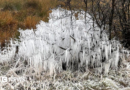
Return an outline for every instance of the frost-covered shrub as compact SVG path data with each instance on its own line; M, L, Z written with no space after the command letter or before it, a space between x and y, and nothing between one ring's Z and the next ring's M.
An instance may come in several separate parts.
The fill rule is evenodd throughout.
M46 23L42 21L36 26L36 30L19 30L20 33L19 40L18 44L19 50L17 54L18 58L23 58L23 59L28 61L28 66L36 68L34 69L45 71L50 73L50 75L56 74L56 73L61 71L63 69L68 69L73 71L78 70L82 70L86 71L87 69L91 69L95 70L95 72L99 74L103 72L107 75L110 69L118 70L119 63L121 60L122 53L120 52L121 48L121 44L117 41L113 39L113 40L109 41L107 33L96 25L97 24L93 21L92 21L91 17L88 13L86 16L87 24L85 24L84 17L84 11L79 12L78 17L76 20L74 14L72 17L72 21L71 22L70 15L70 11L59 8L57 9L53 9L52 12L49 17L49 21L50 22ZM7 52L2 55L2 53L0 53L1 62L5 60L3 57L4 55L8 55L9 56L11 52L10 53L8 49ZM14 45L9 48L13 48L11 50L14 50L15 46L16 45ZM13 52L10 56L14 57L14 51ZM6 56L6 60L7 60L11 58ZM93 22L94 22L94 28L93 26Z

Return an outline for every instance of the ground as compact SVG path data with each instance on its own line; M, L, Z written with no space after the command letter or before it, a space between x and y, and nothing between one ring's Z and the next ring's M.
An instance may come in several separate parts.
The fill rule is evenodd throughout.
M6 63L1 63L0 70L0 76L2 81L2 77L6 77L9 79L8 82L0 82L1 83L0 85L1 89L0 90L130 90L130 62L129 62L126 60L124 60L118 72L113 71L115 70L110 70L108 76L100 75L96 75L91 71L89 70L85 72L75 71L77 72L65 71L61 71L61 73L57 73L56 75L51 76L46 72L41 72L40 74L31 68L30 68L27 66L21 66L25 64L19 64L23 62L21 62L15 67L14 67L16 63L17 62L13 61ZM19 81L18 79L19 77Z

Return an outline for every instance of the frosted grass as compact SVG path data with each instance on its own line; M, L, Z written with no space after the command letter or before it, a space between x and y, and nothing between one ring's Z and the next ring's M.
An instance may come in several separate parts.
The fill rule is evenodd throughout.
M101 28L98 27L89 14L86 15L86 20L87 20L85 25L84 16L84 11L79 12L75 11L72 16L72 22L71 20L70 11L59 8L57 9L53 9L49 16L49 22L45 22L41 21L40 22L36 27L37 27L35 30L31 29L32 30L27 29L25 30L19 29L20 34L19 39L12 40L11 38L10 43L2 50L0 47L0 62L3 63L8 62L6 63L14 62L10 64L13 65L13 69L9 69L7 75L10 73L14 75L17 72L22 73L25 77L29 77L32 81L39 80L44 80L43 85L41 88L45 90L46 89L50 89L50 88L47 83L51 83L51 81L43 79L46 75L52 76L53 86L57 88L57 90L65 89L78 90L76 89L82 90L86 87L88 89L96 88L101 89L100 84L105 84L110 90L110 86L113 85L112 88L120 89L119 88L119 87L116 83L116 82L109 78L112 78L108 75L111 74L114 70L114 74L115 73L121 70L119 68L125 67L122 65L126 65L125 69L129 69L130 67L129 62L128 65L126 60L129 56L129 52L128 50L123 48L119 41L118 41L114 39L110 41L106 32L106 31ZM57 75L62 74L62 78L67 77L65 76L69 74L64 74L64 72L73 72L68 75L70 75L74 73L73 71L78 72L77 75L81 74L82 71L84 73L82 77L86 77L88 79L83 79L83 83L82 80L79 75L78 78L76 82L77 83L71 82L73 80L63 82L64 80L60 83L60 79L56 78ZM90 72L92 72L92 76L96 75L100 77L101 81L100 82L96 82L95 80L89 81L93 77L88 76ZM74 13L78 13L78 17L75 17ZM74 78L74 76L67 76L68 78L71 77L70 79ZM104 76L104 75L109 77L104 79L102 76ZM30 87L28 86L27 86L23 88L27 88L26 89ZM81 81L78 81L78 79L81 80ZM93 28L93 24L94 22L94 26ZM84 85L88 85L87 87ZM94 86L91 85L93 84Z
M87 23L86 25L84 22L84 11L78 12L78 19L76 19L74 15L77 11L74 14L73 12L72 21L70 21L70 11L59 8L57 9L53 9L49 16L49 21L50 22L46 23L42 21L36 26L36 30L30 29L32 30L26 29L28 30L19 30L20 34L18 42L11 40L10 46L6 47L5 48L0 54L1 62L8 61L12 60L14 58L15 60L15 54L17 54L18 58L28 62L29 67L40 68L43 70L47 71L47 69L52 72L50 68L56 69L55 67L56 63L59 64L65 63L65 67L68 69L75 70L73 71L80 69L78 68L83 67L86 69L93 68L97 68L101 67L101 70L104 70L106 74L108 73L110 69L118 70L119 63L121 54L120 52L121 48L122 48L120 43L114 39L110 41L108 40L108 36L105 31L105 30L100 29L91 18L91 17L88 13L86 17ZM17 44L18 48L18 53L15 53L15 48ZM57 66L62 69L61 65ZM45 65L47 61L48 63L49 64ZM94 26L93 28L93 24L94 22ZM128 53L129 55L129 51L127 51Z

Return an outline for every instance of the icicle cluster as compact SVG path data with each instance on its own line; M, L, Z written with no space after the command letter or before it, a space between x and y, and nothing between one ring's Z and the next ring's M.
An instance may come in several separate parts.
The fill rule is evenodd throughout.
M13 40L11 39L9 44L5 44L8 45L2 48L1 49L1 44L0 47L0 63L8 62L9 61L13 60L16 54L16 47L15 49L16 45L17 42L15 41L14 43Z
M75 13L77 13L77 12L73 13L71 22L70 11L59 8L57 9L53 9L52 12L49 17L49 21L50 22L46 23L42 21L37 26L36 30L19 30L20 33L18 45L18 51L16 54L15 51L16 51L14 46L17 46L12 44L11 45L11 46L6 48L2 52L0 48L0 61L7 61L11 59L13 57L18 57L15 59L21 59L27 61L29 66L31 67L38 68L39 72L43 70L47 72L49 71L50 75L55 74L63 69L69 69L74 71L77 70L82 70L86 71L86 69L93 69L96 73L101 74L102 72L107 75L110 69L118 70L120 59L121 54L120 56L121 45L118 41L114 40L108 41L108 36L105 31L99 28L91 18L91 17L88 13L86 16L87 23L85 25L84 16L84 11L79 12L78 17L75 17Z

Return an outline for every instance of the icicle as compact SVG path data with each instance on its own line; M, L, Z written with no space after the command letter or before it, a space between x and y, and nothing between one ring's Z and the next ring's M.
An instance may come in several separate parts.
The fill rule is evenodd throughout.
M110 60L104 63L104 74L107 75L108 75L109 70L110 68L110 64L112 63L109 63L113 60Z
M81 60L82 64L82 66L85 60L85 51L83 49L83 60Z
M105 55L107 61L108 59L108 47L109 46L105 45Z
M111 43L109 46L109 56L111 56Z
M117 45L117 50L115 52L115 65L117 71L118 68L119 56L119 47Z
M90 54L90 41L88 37L87 41L88 39L88 44L89 52Z
M71 56L69 51L67 49L65 52L65 63L66 61L68 67L69 64L70 59L71 61Z

